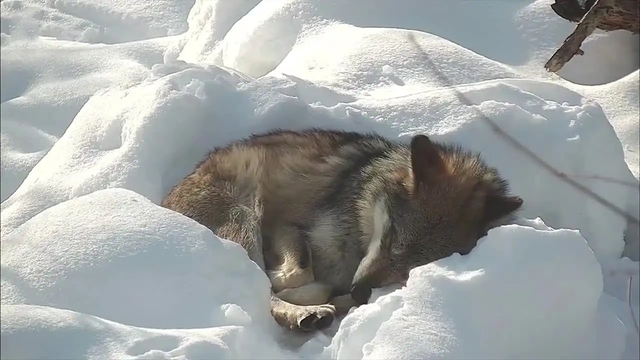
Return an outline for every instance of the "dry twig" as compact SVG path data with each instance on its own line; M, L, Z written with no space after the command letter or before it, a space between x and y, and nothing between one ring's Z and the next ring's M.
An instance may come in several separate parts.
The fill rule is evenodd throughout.
M611 0L597 0L585 15L576 28L565 40L563 44L546 63L545 67L548 71L555 72L559 71L562 67L578 53L584 54L580 47L585 39L594 32L600 21L608 16L609 9L608 2Z
M634 325L637 333L640 335L640 331L638 323L635 316L631 302L631 288L633 275L630 275L629 277L627 289L627 298L628 304Z
M565 176L573 178L579 178L591 180L597 180L610 183L614 183L620 185L628 187L640 192L640 182L630 182L622 180L604 176L598 175L589 175L571 174L563 173Z
M567 37L562 45L545 64L547 71L557 72L576 55L583 55L584 53L580 48L584 40L598 28L608 31L624 29L634 34L640 33L640 13L639 0L586 0L583 9L577 0L555 0L551 7L556 14L570 21L580 21L574 31Z

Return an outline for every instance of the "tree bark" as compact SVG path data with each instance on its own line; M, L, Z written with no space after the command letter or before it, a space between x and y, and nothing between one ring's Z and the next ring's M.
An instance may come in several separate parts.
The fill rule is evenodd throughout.
M636 34L640 33L640 2L637 0L614 0L609 3L610 9L608 16L600 21L597 28L605 31L622 30L626 30ZM554 12L561 17L571 22L580 22L585 15L593 6L596 0L588 0L582 5L576 0L555 0L551 7Z
M545 64L547 71L557 72L572 58L577 54L582 56L584 52L580 49L582 42L598 28L608 31L624 29L637 35L640 31L640 0L587 0L585 4L586 10L581 7L577 0L556 0L551 7L558 15L572 22L580 21L575 30L567 37L562 45Z

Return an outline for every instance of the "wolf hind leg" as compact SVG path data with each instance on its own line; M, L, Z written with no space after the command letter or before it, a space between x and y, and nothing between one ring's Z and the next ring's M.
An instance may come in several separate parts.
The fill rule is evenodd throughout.
M261 200L256 191L240 191L231 186L225 188L228 191L222 191L218 187L214 197L213 212L217 212L214 216L215 220L204 224L214 228L217 236L236 242L247 251L249 258L260 266L267 274L261 233L262 205ZM274 318L281 326L291 329L305 331L319 330L330 326L335 317L335 307L329 304L304 306L292 304L279 298L272 289L270 297L271 313Z
M237 243L243 247L247 252L249 258L257 264L262 270L266 272L266 268L263 253L263 242L260 229L262 214L262 204L259 197L256 192L252 192L243 196L239 196L233 192L227 192L228 197L218 197L218 201L226 203L227 207L214 207L214 211L227 208L216 216L225 219L214 226L216 235L220 237ZM220 196L224 194L216 194Z
M285 289L291 289L298 288L307 284L311 283L315 280L313 272L311 255L310 250L303 234L293 226L280 226L274 234L269 245L269 256L279 259L279 264L268 270L267 272L273 287L274 292L279 293Z
M279 298L274 292L272 287L270 298L271 313L277 323L284 327L295 330L306 331L320 330L330 326L335 318L336 311L334 306L328 304L318 305L296 305ZM243 246L247 251L249 258L255 262L264 270L265 266L260 229L260 217L256 211L250 211L251 208L260 209L259 205L255 207L242 206L232 210L234 221L230 221L217 228L216 235L231 240Z

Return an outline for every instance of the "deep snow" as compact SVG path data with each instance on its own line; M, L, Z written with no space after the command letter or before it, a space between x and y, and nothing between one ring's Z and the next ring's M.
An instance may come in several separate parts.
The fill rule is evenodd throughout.
M492 2L393 0L304 1L300 0L172 1L2 1L2 213L2 358L479 358L639 358L638 339L632 316L639 317L638 231L614 213L545 172L492 131L478 114L483 113L553 166L638 218L638 55L632 51L623 60L606 55L638 40L619 32L597 34L584 48L586 55L568 63L558 77L543 72L542 65L574 27L553 14L547 1ZM513 191L526 200L518 224L493 229L468 256L456 255L413 270L406 288L379 289L369 305L361 306L325 332L305 337L280 330L268 313L268 281L242 249L187 218L157 206L164 194L212 148L254 133L278 128L303 129L311 126L375 132L405 140L415 133L429 133L437 140L458 142L479 152L510 181ZM632 314L627 304L627 281L632 274ZM464 95L473 105L462 105L454 91ZM592 74L606 65L614 70ZM602 180L609 177L629 185Z

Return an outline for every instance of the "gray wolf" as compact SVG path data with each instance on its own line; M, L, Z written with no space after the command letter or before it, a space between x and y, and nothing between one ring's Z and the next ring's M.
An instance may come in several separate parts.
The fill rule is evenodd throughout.
M298 132L281 130L250 137L213 150L192 173L177 183L162 202L163 206L191 218L210 229L218 236L238 243L271 280L271 314L281 326L307 332L328 327L337 315L368 302L372 289L406 281L411 269L457 253L468 254L490 228L506 221L524 203L520 197L508 195L508 183L498 175L497 170L486 165L479 155L457 146L433 142L425 135L415 135L409 143L389 140L375 134L312 129Z

